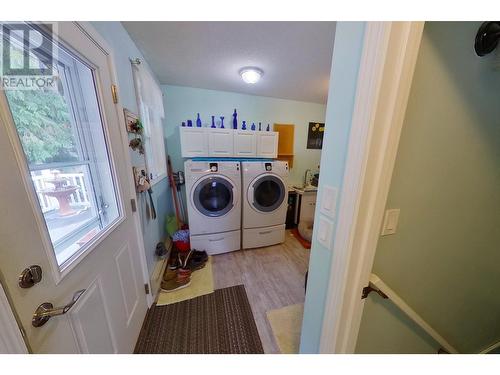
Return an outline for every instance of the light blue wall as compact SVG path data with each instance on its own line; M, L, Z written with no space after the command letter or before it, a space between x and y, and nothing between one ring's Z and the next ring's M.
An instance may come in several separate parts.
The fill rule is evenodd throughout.
M308 122L324 122L326 106L321 104L296 101L274 98L195 88L164 85L162 89L164 93L164 99L166 115L165 126L166 139L174 170L183 170L183 161L181 157L179 133L178 128L182 122L191 119L195 123L197 113L200 113L203 123L211 124L211 115L216 115L217 121L222 114L225 118L223 123L228 126L231 124L233 109L237 109L239 127L243 119L247 121L248 127L254 121L257 127L259 121L265 126L269 122L272 128L273 123L290 123L295 124L294 164L290 176L290 183L294 184L301 183L306 169L316 170L320 162L321 150L306 149Z
M107 42L113 50L119 90L119 99L122 106L137 114L138 110L132 74L132 70L129 58L139 57L142 61L146 61L120 22L91 22L95 28ZM154 253L157 242L161 241L165 236L165 220L166 214L172 211L172 205L170 191L166 177L153 186L154 198L154 202L157 213L157 219L153 221L147 218L145 209L146 197L145 193L138 195L138 209L141 215L141 221L148 268L151 275L156 259ZM143 159L139 157L137 152L131 151L132 160L133 164L144 164Z
M335 35L335 39L330 80L329 96L326 113L326 131L324 137L321 165L320 183L317 206L321 206L323 188L325 184L341 189L343 178L346 155L357 83L358 69L362 50L365 22L338 22ZM306 297L300 349L300 353L318 353L322 326L327 287L330 276L330 269L332 257L331 249L324 248L317 240L317 226L315 226L309 268L309 276ZM319 210L316 210L316 223L318 220Z

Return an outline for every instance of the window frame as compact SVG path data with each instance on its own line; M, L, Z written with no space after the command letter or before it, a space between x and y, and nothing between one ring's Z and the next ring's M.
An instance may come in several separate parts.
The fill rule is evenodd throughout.
M103 140L106 147L106 154L113 183L113 190L116 201L117 217L76 252L60 265L57 260L55 248L50 236L49 230L46 223L31 174L31 170L11 112L6 93L0 89L0 118L4 118L9 139L13 147L19 170L22 176L24 187L42 238L42 244L52 269L56 286L82 261L127 218L123 200L124 195L113 155L113 147L110 141L109 127L105 112L106 101L104 99L104 92L99 74L99 68L77 50L68 45L54 33L53 43L90 69L92 75L103 135ZM106 68L110 67L110 79L114 81L113 67L108 55ZM35 24L34 29L44 33L44 29L38 28ZM117 108L106 108L111 111Z
M168 171L166 159L167 153L164 137L163 120L165 119L159 113L154 111L159 109L152 106L147 102L143 96L143 86L148 84L157 86L150 89L155 92L157 89L161 96L162 111L164 111L163 106L163 93L154 76L146 63L141 61L139 64L132 63L132 73L139 115L144 129L143 136L144 150L144 159L149 176L151 185L153 186L167 177ZM161 154L161 160L155 160L159 151ZM161 137L154 136L156 132L161 133ZM152 114L158 118L153 118Z

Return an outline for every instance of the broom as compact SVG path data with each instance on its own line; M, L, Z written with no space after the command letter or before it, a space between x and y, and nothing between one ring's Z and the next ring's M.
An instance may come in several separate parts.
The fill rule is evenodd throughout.
M177 191L175 182L173 176L173 171L170 157L168 154L167 161L167 170L170 186L171 186L173 199L175 210L177 225L177 229L181 229L181 228L183 224L181 221L179 209L179 204L177 196Z

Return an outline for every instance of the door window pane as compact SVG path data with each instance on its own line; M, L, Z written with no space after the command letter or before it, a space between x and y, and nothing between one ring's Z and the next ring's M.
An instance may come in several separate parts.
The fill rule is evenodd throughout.
M109 158L95 81L95 70L61 46L55 46L58 50L57 54L58 90L6 90L6 95L14 123L26 157L34 187L58 263L61 269L68 265L90 246L94 238L120 217L115 183ZM18 53L23 53L19 47Z

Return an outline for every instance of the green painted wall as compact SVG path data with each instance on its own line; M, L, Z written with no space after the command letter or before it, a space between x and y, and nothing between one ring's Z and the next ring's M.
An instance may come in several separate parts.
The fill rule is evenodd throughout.
M498 296L500 253L500 70L494 70L490 60L476 57L472 49L479 22L427 22L425 26L389 195L386 208L401 208L398 232L393 236L380 237L373 270L447 340L461 352L470 353L477 352L500 340L500 300ZM358 340L357 352L370 353L435 352L439 346L431 341L418 328L414 327L396 310L377 296L372 296L366 304Z

